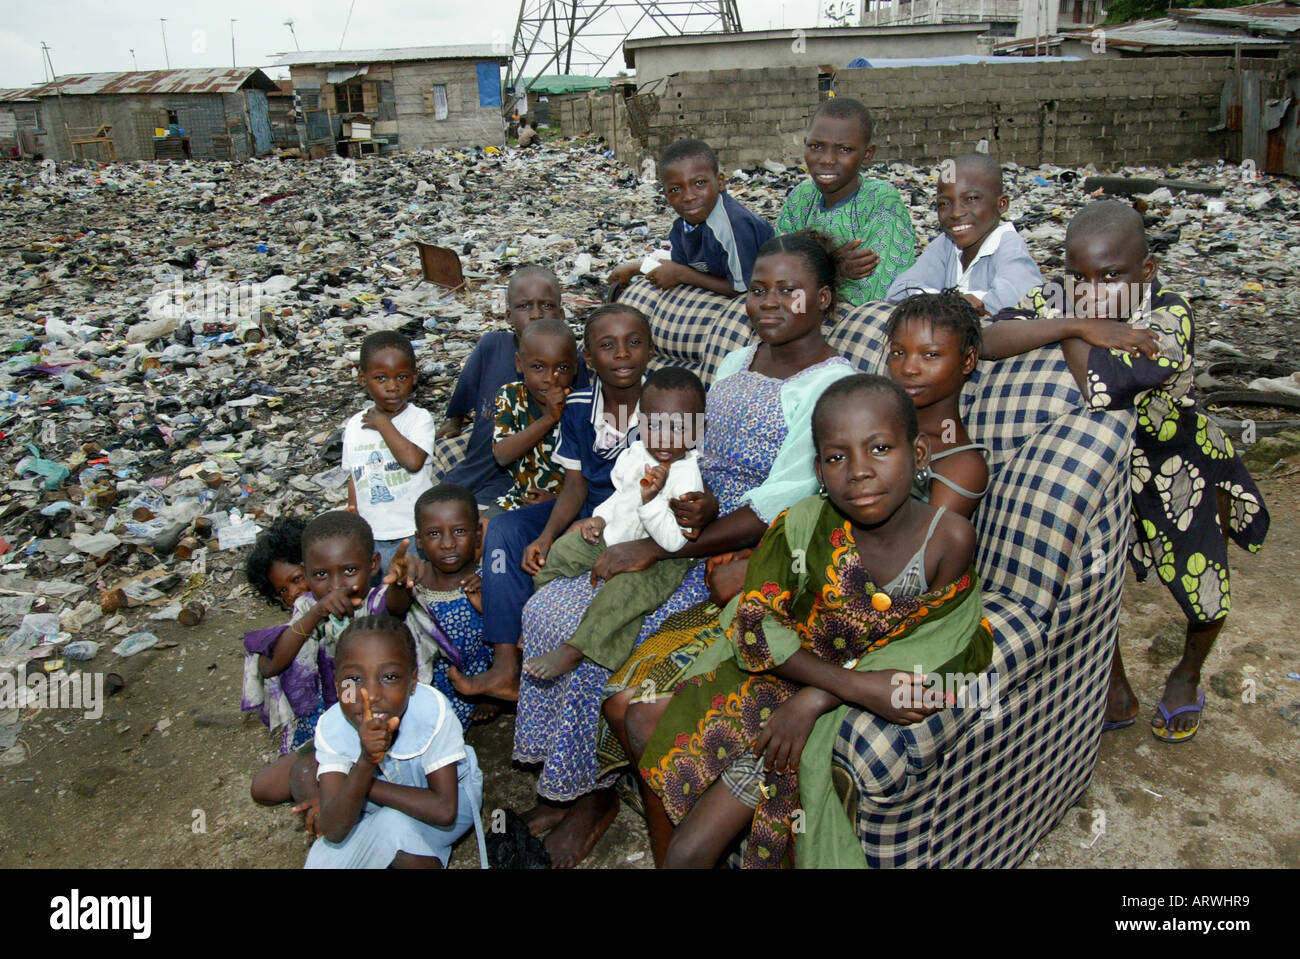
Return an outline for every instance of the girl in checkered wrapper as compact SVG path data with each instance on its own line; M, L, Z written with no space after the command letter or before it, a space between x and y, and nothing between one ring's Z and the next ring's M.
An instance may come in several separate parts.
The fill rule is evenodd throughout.
M1261 494L1224 433L1192 395L1194 329L1191 312L1183 298L1162 287L1147 246L1142 218L1133 208L1112 200L1086 206L1070 223L1065 238L1066 281L1031 292L1016 311L1005 311L984 336L985 356L1001 358L1058 341L1089 406L1096 409L1135 409L1138 418L1131 467L1132 515L1130 558L1140 582L1154 569L1182 608L1187 624L1184 655L1169 676L1152 722L1153 735L1168 743L1187 742L1196 735L1206 699L1198 684L1202 667L1230 609L1227 540L1253 553L1261 548L1270 522ZM1103 731L1133 725L1139 708L1116 647Z

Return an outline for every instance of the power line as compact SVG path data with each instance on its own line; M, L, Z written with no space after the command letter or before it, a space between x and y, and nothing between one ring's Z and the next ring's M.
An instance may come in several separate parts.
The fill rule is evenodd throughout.
M342 50L347 30L350 24L350 21L356 0L352 0L343 31L338 49Z

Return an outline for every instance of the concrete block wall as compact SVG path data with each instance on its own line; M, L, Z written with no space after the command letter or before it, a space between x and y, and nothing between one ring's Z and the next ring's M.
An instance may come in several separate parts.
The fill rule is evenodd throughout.
M1237 137L1209 129L1218 123L1220 92L1234 65L1230 57L1177 57L1045 63L1028 62L839 71L833 82L837 95L860 98L874 114L876 160L930 163L973 149L981 138L989 140L989 151L1005 161L1034 166L1046 162L1065 166L1167 164L1194 158L1229 157ZM611 140L618 158L633 167L680 137L696 136L714 145L724 169L751 168L770 158L791 165L802 161L802 137L820 100L817 67L681 72L656 85L659 108L645 137L626 137L626 111L615 118L610 105L592 102L590 131ZM1247 59L1242 67L1280 75L1281 62ZM564 114L576 132L583 132L577 109Z

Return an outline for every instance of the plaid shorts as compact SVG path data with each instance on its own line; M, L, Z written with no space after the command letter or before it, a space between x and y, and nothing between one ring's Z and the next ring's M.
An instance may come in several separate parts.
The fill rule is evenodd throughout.
M730 763L720 774L720 779L731 795L747 807L755 809L764 797L762 790L765 779L765 773L762 757L756 756L751 750L746 750Z

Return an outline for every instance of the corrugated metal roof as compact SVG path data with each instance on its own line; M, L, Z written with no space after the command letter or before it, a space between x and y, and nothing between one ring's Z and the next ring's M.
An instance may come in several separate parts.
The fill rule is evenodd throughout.
M1208 32L1200 29L1178 29L1180 21L1170 18L1110 26L1102 26L1076 31L1060 31L1065 38L1091 42L1104 35L1105 44L1127 49L1229 47L1239 45L1243 48L1281 50L1289 45L1283 40L1244 36L1240 34Z
M493 60L504 64L510 61L510 52L499 52L493 44L461 44L437 46L389 48L359 50L307 51L292 51L273 54L277 58L271 66L325 66L329 65L449 59Z
M1245 29L1287 35L1300 33L1300 6L1267 3L1226 9L1170 9L1169 13L1180 20L1239 27Z
M276 90L276 84L258 68L202 68L149 71L63 75L52 82L33 88L30 95L38 97L61 95L145 95L194 93L211 94L233 93L247 85L255 89Z
M0 102L29 101L34 101L35 99L32 92L34 88L29 87L27 88L14 88L10 89L0 88Z

